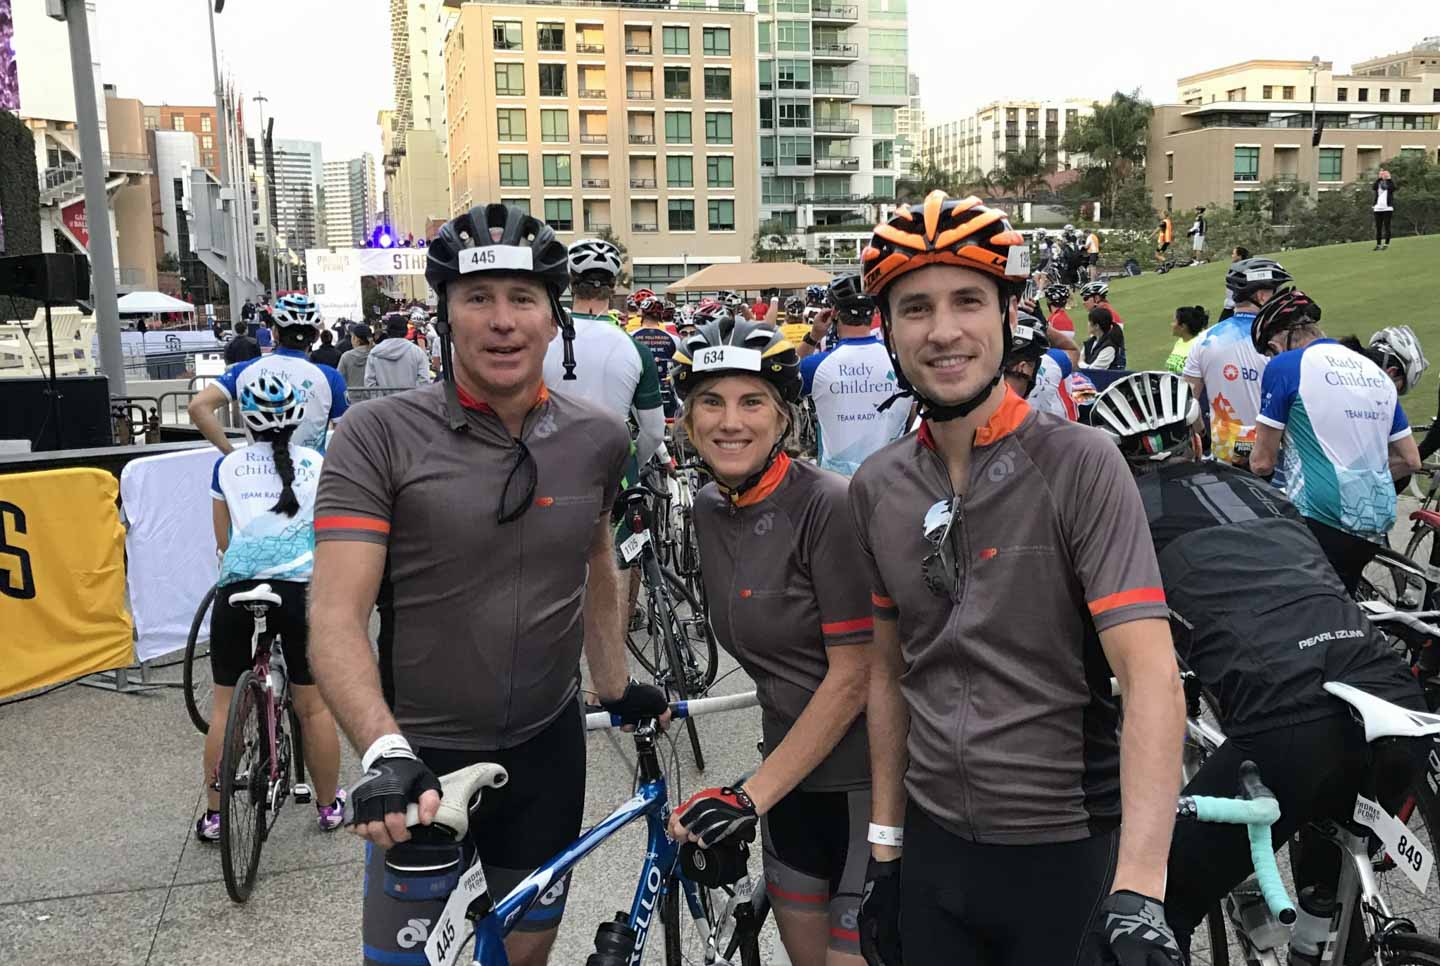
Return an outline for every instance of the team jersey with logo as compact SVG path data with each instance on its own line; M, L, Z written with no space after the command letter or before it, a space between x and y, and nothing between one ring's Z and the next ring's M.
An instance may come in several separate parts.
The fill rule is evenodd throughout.
M1057 308L1051 314L1048 320L1048 326L1073 337L1075 330L1074 322L1066 310L1062 308Z
M1259 423L1285 432L1275 482L1282 487L1303 516L1376 543L1386 544L1396 513L1396 496L1389 468L1389 444L1412 434L1391 378L1372 361L1330 339L1323 339L1276 356L1265 371Z
M661 387L653 356L631 337L614 326L608 316L572 315L575 331L573 351L576 363L574 380L564 380L563 337L558 334L548 346L544 363L544 379L556 392L585 400L624 418L633 410L648 410L662 406Z
M1073 372L1073 365L1068 355L1063 350L1050 349L1041 357L1037 369L1035 384L1027 400L1037 411L1046 412L1074 422L1077 418L1077 408L1067 389L1065 381Z
M1001 406L975 436L965 497L957 499L946 464L925 425L872 456L851 481L850 499L857 535L869 567L876 618L896 622L904 667L900 684L910 715L906 785L910 800L952 833L980 843L1029 844L1080 840L1115 826L1120 816L1119 714L1099 633L1129 621L1169 617L1143 507L1129 468L1112 441L1095 429L1038 412L1008 389ZM1162 635L1153 644L1169 653L1170 641Z
M847 483L843 478L781 454L764 478L733 507L712 482L695 496L695 522L710 617L718 642L736 659L756 683L767 753L778 747L808 704L828 671L828 648L870 643L874 620L867 599L865 568L847 504ZM835 791L863 788L869 783L867 737L861 714L830 753L801 783L802 790Z
M643 326L631 335L637 343L651 354L657 373L662 400L667 418L672 418L677 414L678 406L670 376L670 368L673 363L673 358L680 348L679 340L675 335L663 328L655 326Z
M804 392L815 401L820 467L851 477L867 457L904 433L908 406L898 402L882 413L878 409L899 390L892 363L884 344L874 334L865 337L841 340L834 348L806 357L800 364Z
M325 452L328 423L339 418L349 409L345 383L337 370L327 365L313 363L299 350L279 348L271 353L239 363L227 369L214 383L230 400L238 399L245 388L263 377L280 375L286 378L305 407L304 419L294 432L292 439L294 443Z
M291 442L289 451L294 472L292 488L300 506L293 518L272 510L284 488L275 464L273 445L268 442L258 442L232 451L217 461L212 474L211 496L227 505L231 522L230 542L223 556L218 584L223 586L246 580L309 582L313 567L314 543L314 507L323 458L317 450Z
M1256 351L1251 341L1251 326L1255 316L1251 313L1238 313L1206 330L1190 349L1182 371L1185 377L1202 379L1209 402L1212 456L1229 463L1234 456L1237 444L1253 444L1255 420L1260 410L1261 380L1267 364L1267 359Z
M541 391L519 434L535 466L536 488L528 511L511 523L498 523L502 495L525 482L516 471L519 450L510 432L486 404L462 395L463 417L455 425L446 406L446 384L439 383L359 405L337 431L326 459L316 504L315 540L367 542L386 548L386 572L378 599L383 621L378 647L382 688L404 736L424 747L486 751L514 747L539 734L575 701L584 628L583 613L591 537L607 522L631 443L619 416L572 397Z

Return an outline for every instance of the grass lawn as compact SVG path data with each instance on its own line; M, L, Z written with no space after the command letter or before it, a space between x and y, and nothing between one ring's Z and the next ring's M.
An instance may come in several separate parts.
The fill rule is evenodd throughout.
M1390 324L1411 324L1431 362L1431 370L1403 400L1411 423L1429 423L1437 416L1437 382L1440 378L1440 311L1437 307L1436 287L1440 280L1440 235L1396 239L1388 251L1373 252L1373 243L1356 243L1285 252L1277 258L1323 309L1322 327L1331 338L1355 333L1365 343L1372 333ZM1175 339L1169 332L1175 308L1184 305L1203 305L1214 321L1224 303L1223 278L1227 265L1214 261L1204 266L1177 269L1163 276L1150 272L1137 278L1120 278L1110 282L1110 300L1126 322L1125 333L1130 369L1162 368ZM1082 329L1078 302L1072 300L1072 315Z

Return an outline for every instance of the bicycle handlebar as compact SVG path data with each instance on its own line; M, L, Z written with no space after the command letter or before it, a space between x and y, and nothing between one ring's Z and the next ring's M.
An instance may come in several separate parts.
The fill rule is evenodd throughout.
M1292 925L1296 919L1296 910L1283 884L1276 862L1271 837L1271 827L1280 815L1279 803L1264 784L1254 763L1248 760L1242 763L1240 771L1241 798L1230 799L1196 796L1190 799L1194 806L1196 819L1203 822L1245 825L1257 884L1272 914L1284 925Z
M738 694L674 702L670 706L673 719L679 720L700 714L743 709L758 706L758 698L755 690ZM620 716L601 711L587 714L585 722L587 731L601 730L622 725Z

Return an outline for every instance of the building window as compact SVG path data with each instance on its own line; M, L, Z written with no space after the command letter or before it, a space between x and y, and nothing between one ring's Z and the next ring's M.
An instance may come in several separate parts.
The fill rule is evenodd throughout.
M782 51L809 52L811 48L811 33L809 21L797 20L799 21L779 21L776 25L776 49Z
M1369 88L1360 88L1358 91L1358 102L1368 102L1369 98Z
M712 156L707 158L707 185L712 188L734 188L734 158L729 156Z
M666 55L689 55L690 47L689 28L667 26L662 28L662 52Z
M703 28L702 39L703 54L707 56L731 56L730 28L715 28L707 27Z
M1408 158L1417 159L1422 161L1426 159L1427 153L1425 148L1417 147L1410 148L1401 148L1399 154L1401 158Z
M186 130L185 125L185 119L183 115L179 114L174 114L172 117L172 129L178 132L182 132Z
M775 65L773 61L767 60L759 62L758 69L758 90L763 93L773 91L775 87Z
M672 67L666 66L664 70L664 95L666 99L672 99L687 100L691 99L690 69L686 67Z
M1440 103L1440 88L1434 88L1432 91L1432 101L1436 103Z
M773 48L772 31L772 24L768 21L761 21L757 26L758 51L762 53L767 53L771 52Z
M794 90L809 90L811 86L811 65L809 61L789 60L781 60L774 66L777 79L776 88L781 91Z
M202 148L207 149L213 148L213 136L209 135L203 135L201 138L201 144Z
M565 28L563 23L540 23L537 27L537 46L540 51L555 52L565 51Z
M1258 181L1260 147L1235 147L1234 152L1234 180L1238 182Z
M1241 87L1242 88L1232 89L1227 91L1227 100L1233 102L1247 100L1247 88Z
M529 185L528 174L528 155L511 155L501 154L499 158L500 184L504 186L519 186L524 187Z
M548 187L568 187L572 185L571 168L571 159L569 155L543 155L542 160L542 168L543 186Z
M870 93L882 95L907 95L908 87L905 66L870 65Z
M707 112L705 116L706 132L706 144L724 145L733 144L733 115L729 113L713 112Z
M573 209L573 203L571 199L544 199L544 220L552 229L558 232L569 232L574 230Z
M708 226L711 231L720 231L731 232L735 231L735 201L727 199L711 199L708 203Z
M517 209L527 214L531 214L531 204L529 198L502 198L500 202L508 207Z
M1270 85L1262 85L1262 99L1267 100L1273 99L1273 87Z
M1166 181L1174 181L1175 165L1175 158L1173 153L1167 153L1166 159L1167 169Z
M1409 103L1411 92L1407 87L1399 90L1399 99L1401 103Z
M668 204L668 227L670 231L695 231L695 202L691 199L669 199Z
M1337 101L1342 102L1348 102L1348 88L1340 87L1336 90Z
M144 118L144 128L147 130L156 130L159 126L159 118L148 113Z
M667 144L689 144L693 142L692 125L692 113L687 111L679 112L667 112L665 114L665 138Z
M1388 103L1390 100L1390 89L1386 88L1379 89L1379 101L1383 103Z
M513 63L495 64L496 90L497 96L524 96L523 64Z
M689 156L670 156L666 158L667 186L674 188L694 188L693 158Z
M706 100L730 100L732 96L731 70L727 68L712 68L706 67L704 71L704 88Z
M894 168L893 152L894 148L894 141L873 141L873 168L886 170Z
M540 117L542 124L542 142L569 142L568 120L569 114L568 110L548 109L540 110Z
M201 132L208 133L212 131L212 119L210 115L206 114L201 116Z
M1236 211L1240 211L1250 206L1255 192L1238 190L1233 192L1232 197L1232 206ZM1173 198L1167 195L1167 203L1173 204ZM1173 210L1167 206L1167 212Z
M1173 213L1173 195L1166 194L1165 199L1166 203L1165 206L1166 213Z
M494 21L493 26L494 49L501 50L519 50L523 48L522 35L522 23L515 21Z
M539 88L541 96L566 96L566 64L539 64Z
M1282 86L1282 99L1287 100L1295 100L1295 86Z
M894 135L896 131L896 109L892 107L878 107L871 107L872 133L876 135Z
M1343 148L1323 148L1319 148L1319 180L1323 182L1343 182Z
M526 115L524 109L499 108L497 112L497 130L498 140L504 142L524 142L526 138Z
M791 129L812 127L811 102L807 100L800 101L782 100L778 102L778 123L780 128L787 128Z
M873 187L872 194L878 199L884 200L893 199L895 196L895 182L896 180L894 176L882 176L876 175L873 180Z
M871 59L891 63L904 63L907 51L907 32L903 30L887 29L869 29L869 52Z
M810 137L782 137L778 139L779 164L807 167L813 166L814 162L813 141Z

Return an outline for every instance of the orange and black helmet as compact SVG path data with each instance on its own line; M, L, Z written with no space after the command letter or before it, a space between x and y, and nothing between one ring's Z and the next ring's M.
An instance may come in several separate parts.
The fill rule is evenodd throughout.
M995 276L1002 285L1002 292L1009 292L1006 283L1017 289L1029 276L1029 248L1023 236L1011 227L1004 212L985 206L974 196L955 201L938 189L930 193L922 204L901 206L888 223L877 225L871 240L861 257L865 291L883 301L883 294L892 282L906 273L932 265L955 265Z

